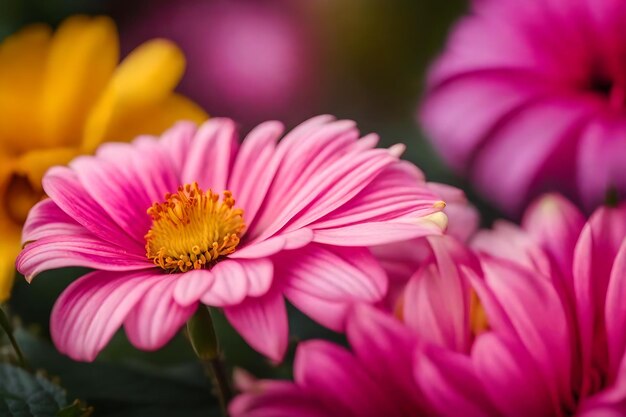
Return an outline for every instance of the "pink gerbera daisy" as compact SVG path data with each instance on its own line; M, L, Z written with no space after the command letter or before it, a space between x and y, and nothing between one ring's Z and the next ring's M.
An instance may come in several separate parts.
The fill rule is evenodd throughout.
M138 137L132 144L104 144L94 157L78 157L67 167L54 167L44 177L43 186L48 198L32 209L24 229L24 247L16 266L29 280L44 270L77 265L96 269L70 285L55 304L51 319L52 338L60 350L76 360L93 360L122 324L131 343L149 351L163 346L193 314L200 303L223 308L229 321L253 347L276 361L284 357L288 332L284 297L318 322L337 330L343 330L346 312L354 301L376 302L384 296L388 279L366 247L438 232L440 223L427 217L441 210L444 205L426 185L419 169L398 159L399 148L375 149L376 135L361 137L353 122L323 116L306 121L277 142L283 131L282 124L270 121L257 127L239 144L234 123L227 119L212 119L200 127L185 122L177 125L161 137Z
M626 193L626 139L626 33L623 28L626 20L626 3L619 0L483 0L473 1L472 13L460 21L453 31L446 50L433 67L428 80L428 91L420 116L426 132L447 162L458 171L470 175L474 183L486 197L510 214L519 214L530 199L547 189L564 192L591 208L602 202L608 192Z

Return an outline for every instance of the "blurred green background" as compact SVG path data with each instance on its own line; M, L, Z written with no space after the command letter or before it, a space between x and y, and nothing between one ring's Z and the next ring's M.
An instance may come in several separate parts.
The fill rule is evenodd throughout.
M475 197L464 183L444 167L420 132L415 116L428 65L441 49L450 26L468 6L464 0L334 0L298 1L256 1L254 7L266 7L293 21L292 25L306 33L304 41L298 47L306 64L297 89L303 91L262 115L284 121L290 126L315 114L328 113L357 121L362 132L379 132L384 146L403 141L407 146L405 157L423 169L430 180L455 184L468 191L473 200L490 219L495 214ZM120 333L94 364L76 364L57 354L49 342L48 321L54 300L69 283L85 271L69 269L42 274L30 286L19 278L9 305L13 316L18 317L23 327L17 334L34 368L45 368L50 375L57 376L67 389L69 398L81 398L96 407L96 416L127 416L209 415L217 412L216 403L206 394L209 387L182 334L162 351L150 353L136 351ZM55 26L66 17L76 13L109 15L118 23L123 52L127 52L147 37L173 34L185 38L185 26L182 30L169 18L187 7L197 7L198 1L45 0L0 0L0 40L32 22L44 22ZM248 348L229 326L219 312L215 312L219 333L228 363L264 377L290 377L290 363L275 367ZM254 113L263 103L225 104L228 97L212 97L214 81L202 79L202 70L195 69L196 79L186 81L191 91L213 116L230 116L234 106L243 131L258 121L261 114ZM294 341L321 336L341 340L340 336L319 327L292 309L290 322ZM182 49L199 54L208 38L188 35ZM202 58L186 54L190 64L187 75L194 74L193 62ZM206 29L201 18L196 34ZM167 11L175 2L176 13ZM159 21L159 8L166 17Z

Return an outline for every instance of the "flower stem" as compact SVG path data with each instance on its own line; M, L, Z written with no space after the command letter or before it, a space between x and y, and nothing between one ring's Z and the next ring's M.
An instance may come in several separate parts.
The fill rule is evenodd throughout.
M232 397L232 392L228 378L225 365L219 347L219 343L215 331L210 311L207 307L201 305L193 316L187 323L187 331L193 348L197 356L201 361L206 373L210 376L216 389L224 417L228 415L227 408L228 404Z
M5 331L18 359L20 366L25 369L28 369L28 365L24 355L18 344L16 338L15 340L13 329L7 316L1 307L0 310L0 327Z

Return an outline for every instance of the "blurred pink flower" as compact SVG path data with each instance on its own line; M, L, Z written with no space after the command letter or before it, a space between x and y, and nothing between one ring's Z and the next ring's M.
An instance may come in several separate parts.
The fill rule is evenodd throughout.
M494 284L483 279L479 262L466 247L448 235L428 239L427 254L418 271L413 271L400 302L396 307L396 319L387 313L363 306L356 307L348 318L347 335L353 353L332 344L320 341L305 342L297 348L293 382L258 381L244 385L244 393L234 400L230 409L233 417L290 416L338 416L358 417L439 415L443 403L457 414L462 410L464 416L484 416L497 415L473 367L471 356L472 348L478 339L492 337L481 302L477 301L479 297L486 297L490 323L504 323L513 318L524 324L524 319L537 317L533 310L540 309L543 292L530 294L526 291L510 295L490 288ZM493 261L494 268L508 273L507 286L534 287L532 278L509 271L501 262ZM513 310L505 309L504 302L514 306ZM500 311L490 308L501 304ZM544 288L551 288L546 281Z
M510 214L520 214L526 203L543 191L554 190L567 194L591 209L601 203L609 191L626 192L626 166L623 162L626 151L626 61L626 34L622 28L626 17L626 4L618 0L546 0L474 0L471 14L457 24L450 37L447 48L432 68L428 81L428 91L419 115L425 130L445 160L460 173L467 173L484 196Z
M626 362L625 358L626 336L626 310L623 305L626 294L626 204L616 208L604 207L597 210L586 223L581 213L561 196L549 195L537 201L527 210L522 228L504 222L496 225L493 232L483 232L476 237L475 246L481 253L485 284L490 287L489 292L478 291L492 331L478 337L471 351L471 360L462 360L442 351L424 357L421 373L425 392L432 383L432 375L449 377L448 390L434 388L427 391L429 399L435 403L439 414L447 416L457 416L460 405L468 403L476 410L483 410L486 405L497 411L497 415L510 416L540 415L619 416L626 414ZM478 403L463 386L469 383L483 388L484 398ZM495 261L505 268L493 268ZM512 276L511 271L518 271L519 277ZM501 303L492 303L494 298L500 298ZM478 412L465 415L488 415ZM465 379L469 369L472 378Z
M297 353L295 383L260 381L247 388L244 394L234 401L231 409L235 417L299 415L304 416L340 415L353 416L404 415L469 416L621 416L626 414L625 310L622 303L626 296L626 206L599 209L587 222L574 206L561 197L549 195L533 205L526 214L523 228L500 222L493 232L481 232L474 241L478 256L450 236L429 236L424 260L408 281L395 314L405 322L404 326L378 312L358 308L348 320L348 338L354 354L323 342L307 342ZM386 394L381 400L375 392ZM390 387L395 396L386 393Z
M231 402L230 413L232 417L377 417L385 416L406 417L421 415L430 415L415 381L411 365L418 342L417 338L401 323L390 316L369 306L357 306L350 316L347 327L347 336L353 352L332 343L319 340L303 342L298 346L294 366L294 382L262 380L249 384L244 393Z
M16 266L30 280L42 271L69 266L83 266L97 270L74 282L59 298L51 315L51 334L58 348L73 358L92 361L122 325L134 346L151 351L165 345L201 303L224 308L226 317L251 345L274 360L281 360L287 346L288 331L284 297L314 319L335 330L342 330L348 309L353 302L376 302L385 295L388 279L367 247L439 232L439 225L431 219L443 206L415 166L397 159L401 147L376 150L377 135L360 136L353 121L335 121L331 116L320 116L301 124L277 143L284 129L279 122L267 122L252 130L240 146L233 120L213 118L199 128L189 123L180 123L160 137L138 137L132 144L108 144L101 146L95 157L78 157L68 167L55 167L47 173L42 183L49 198L34 206L26 222L23 237L24 247Z
M309 32L306 21L294 3L263 0L255 2L237 0L226 1L184 0L156 3L123 26L122 35L124 43L131 46L156 36L172 39L183 49L188 60L187 72L181 84L180 90L196 100L212 115L232 117L247 124L256 123L269 118L291 119L309 116L312 108L314 78L316 74L313 37Z

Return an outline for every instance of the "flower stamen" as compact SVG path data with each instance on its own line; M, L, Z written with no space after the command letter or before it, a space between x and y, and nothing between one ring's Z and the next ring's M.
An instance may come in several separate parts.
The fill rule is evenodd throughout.
M152 217L152 227L145 236L146 242L146 255L156 265L169 272L186 272L192 269L200 269L210 267L221 257L227 256L235 251L245 226L242 209L234 207L235 201L230 191L224 191L220 201L219 195L210 190L204 191L200 189L197 183L182 185L175 194L166 193L164 203L154 203L146 212Z
M477 336L486 331L489 330L489 324L487 315L485 310L476 292L472 290L470 296L470 311L469 315L470 321L470 328L472 335Z

